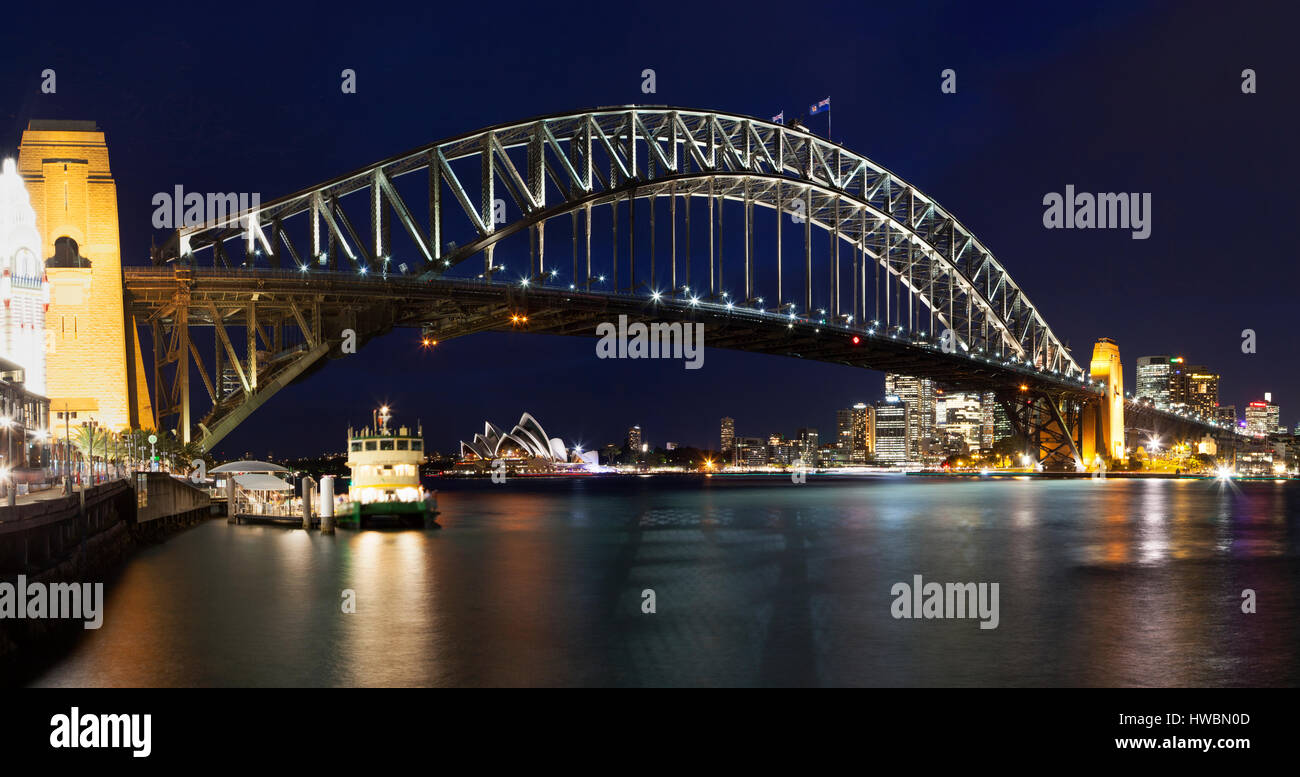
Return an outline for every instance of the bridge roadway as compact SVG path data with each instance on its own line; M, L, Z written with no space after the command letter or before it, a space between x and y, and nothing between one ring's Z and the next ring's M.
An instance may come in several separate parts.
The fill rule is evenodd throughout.
M999 355L965 351L945 352L934 333L887 331L871 325L857 326L731 303L724 299L577 290L537 279L528 283L440 277L429 279L348 272L165 267L124 269L128 309L138 322L155 327L156 369L182 357L199 367L214 407L198 425L209 448L287 383L304 378L331 358L341 358L345 329L354 330L358 347L395 328L419 329L427 340L442 341L483 331L526 331L534 334L597 337L597 325L627 316L628 322L694 322L705 326L705 346L770 354L932 378L948 390L991 392L1013 403L1016 396L1045 398L1059 407L1095 404L1102 398L1103 385L1058 374ZM223 356L246 373L248 389L219 394L220 372L207 376L205 362L189 331L193 327L219 328L210 353L219 368ZM1127 409L1144 417L1144 426L1182 435L1225 432L1213 425L1128 402ZM188 379L177 369L170 396L188 407ZM232 343L257 344L241 356ZM244 337L231 337L225 330L242 326ZM285 328L298 330L298 342L282 333Z
M419 279L408 276L363 276L358 273L256 269L124 268L127 307L140 324L159 323L168 328L183 315L188 326L238 325L252 320L238 315L252 309L258 321L281 321L306 327L304 345L328 340L330 357L339 357L344 328L356 331L358 344L399 327L420 329L439 342L481 331L527 331L531 333L596 337L596 325L627 315L629 322L697 322L705 325L705 346L773 354L932 378L957 391L1017 390L1021 385L1084 401L1101 395L1100 387L993 354L961 351L945 353L934 333L891 332L741 305L721 300L662 294L656 300L650 295L577 290L557 285L450 278ZM305 351L301 344L289 350L298 356ZM526 325L512 320L512 316L527 316ZM269 353L272 363L283 354Z

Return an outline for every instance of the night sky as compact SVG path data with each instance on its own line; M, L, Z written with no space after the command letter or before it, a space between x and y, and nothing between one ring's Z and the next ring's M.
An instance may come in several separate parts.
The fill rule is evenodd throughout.
M1240 10L1221 3L1147 3L1128 1L1090 4L1025 3L987 10L972 3L892 4L435 3L375 15L366 4L220 6L174 3L157 12L102 6L90 17L58 5L21 4L6 10L0 110L0 151L11 156L32 118L93 119L105 130L117 185L124 263L147 265L150 242L167 236L151 228L152 196L180 184L190 191L257 191L265 202L416 146L488 125L571 109L638 103L793 117L831 95L834 140L878 161L935 198L980 236L1084 364L1100 335L1118 340L1131 392L1137 356L1172 352L1221 372L1221 402L1242 405L1270 390L1288 424L1300 419L1300 368L1294 363L1297 68L1294 13L1279 6ZM421 418L430 448L448 450L490 421L509 426L527 409L554 435L589 446L621 440L628 425L640 423L648 440L717 447L718 418L733 415L739 435L790 434L803 425L833 430L835 408L880 398L880 373L768 356L709 350L702 370L684 370L680 362L596 360L593 339L483 333L421 351L417 332L399 330L277 395L219 447L216 454L299 455L343 448L346 424L363 425L378 402L392 403L399 422ZM1154 212L1150 239L1133 241L1126 230L1045 230L1042 197L1070 185L1088 192L1151 192ZM956 70L958 93L940 94L940 71ZM1241 93L1242 69L1257 71L1258 94ZM342 69L357 71L357 94L340 92ZM57 72L57 94L40 93L43 69ZM644 68L656 70L657 94L640 93ZM1241 353L1244 328L1257 331L1258 353Z

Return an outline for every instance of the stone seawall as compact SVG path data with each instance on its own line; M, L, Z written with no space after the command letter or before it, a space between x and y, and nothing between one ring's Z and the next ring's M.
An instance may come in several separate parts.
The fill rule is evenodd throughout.
M81 510L79 495L20 507L0 522L0 583L16 585L18 576L23 575L27 584L108 583L136 549L163 541L170 535L212 517L208 506L185 513L141 524L136 523L136 493L124 480L87 490L85 512ZM10 687L30 681L35 675L65 654L86 631L83 620L71 619L0 617L0 687Z

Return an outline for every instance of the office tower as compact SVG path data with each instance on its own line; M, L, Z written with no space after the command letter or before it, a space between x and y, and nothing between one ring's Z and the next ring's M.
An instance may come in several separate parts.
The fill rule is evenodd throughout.
M836 411L836 419L837 433L835 444L846 455L846 461L852 449L853 428L853 413L852 408L843 408Z
M1218 389L1220 376L1203 366L1198 365L1187 368L1184 395L1190 410L1204 418L1213 418L1218 406Z
M901 464L909 460L908 442L909 426L909 408L897 395L887 395L884 401L875 404L875 459L877 463L888 465Z
M1181 363L1182 359L1163 355L1138 357L1137 364L1136 391L1135 396L1138 400L1149 400L1157 409L1167 409L1170 403L1169 392L1171 368L1174 363Z
M735 438L734 429L734 419L727 417L721 418L721 445L720 450L725 459L733 451Z
M855 464L866 464L871 458L875 445L874 432L875 434L874 408L862 403L856 403L851 410L851 442L849 454L849 462Z
M778 433L769 434L768 443L768 462L779 465L790 465L799 457L800 447L796 441L785 439L783 435Z
M1237 426L1237 418L1235 405L1221 405L1216 410L1215 415L1215 419L1226 425L1233 427Z
M1184 358L1180 357L1175 357L1170 359L1170 371L1168 376L1167 393L1167 409L1177 412L1190 412L1190 389L1188 377L1189 371Z
M627 436L627 446L633 453L639 456L643 446L642 431L640 425L636 425L628 429Z
M817 465L817 459L819 444L819 437L817 428L801 428L798 432L800 454L806 466L813 467Z
M760 467L768 464L768 449L765 439L754 437L741 437L736 441L737 463L744 466Z
M973 392L948 393L936 391L936 427L948 435L957 434L968 448L977 450L983 447L983 420L984 410L981 395Z
M1246 429L1248 433L1255 435L1269 435L1277 432L1279 423L1280 407L1271 402L1271 393L1265 395L1265 401L1251 401L1245 411Z
M906 405L908 421L907 442L909 459L919 461L927 449L934 432L935 406L934 384L932 379L887 373L885 377L885 392L887 396L896 396Z

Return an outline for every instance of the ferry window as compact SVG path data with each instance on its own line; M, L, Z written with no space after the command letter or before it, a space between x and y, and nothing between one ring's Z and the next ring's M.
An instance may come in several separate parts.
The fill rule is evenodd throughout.
M418 451L422 450L422 440L411 440L411 450Z
M396 443L397 450L408 450L409 446L409 440L397 440Z
M388 439L380 441L380 450L394 450L394 440Z
M365 441L365 450L369 451L373 451L377 449L376 441Z
M351 443L351 451L362 451L362 441L355 441Z

